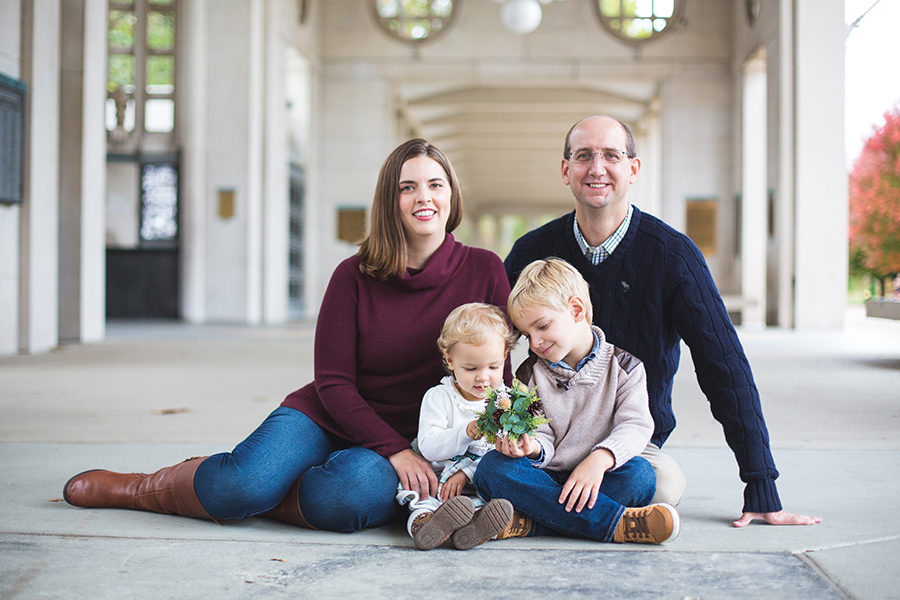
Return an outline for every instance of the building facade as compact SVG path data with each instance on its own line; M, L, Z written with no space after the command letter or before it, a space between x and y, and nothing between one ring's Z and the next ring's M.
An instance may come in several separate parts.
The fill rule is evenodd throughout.
M466 216L458 237L504 254L517 234L572 208L571 196L560 180L563 138L573 121L593 113L611 114L632 126L643 166L632 200L691 236L702 249L732 314L746 327L836 328L842 326L847 282L847 177L844 157L843 51L846 31L841 0L690 0L643 2L650 40L615 35L626 21L602 11L631 4L583 0L547 0L539 4L537 26L516 19L534 15L529 0L445 0L436 4L424 33L390 12L405 3L355 0L4 0L0 7L0 89L9 90L0 132L6 179L21 183L0 207L0 354L44 352L62 343L100 340L108 318L173 318L190 322L275 323L314 318L333 266L354 252L382 160L402 139L424 136L449 153L462 181Z

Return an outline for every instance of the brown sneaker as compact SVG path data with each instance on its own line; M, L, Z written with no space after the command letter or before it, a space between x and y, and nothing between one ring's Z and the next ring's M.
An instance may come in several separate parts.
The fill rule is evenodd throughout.
M473 501L467 496L456 496L446 501L432 513L426 513L412 523L410 527L415 545L419 550L430 550L436 548L445 542L456 531L471 521L475 511Z
M659 503L639 508L626 508L614 532L612 541L621 543L625 542L659 544L670 542L676 538L680 530L680 521L678 513L670 504Z
M467 550L482 544L498 535L512 524L514 512L512 504L504 499L495 499L488 502L476 512L472 521L452 534L452 542L455 548L461 550Z
M497 534L495 539L505 539L515 537L527 537L532 536L534 527L531 519L518 511L514 511L509 525L499 533Z

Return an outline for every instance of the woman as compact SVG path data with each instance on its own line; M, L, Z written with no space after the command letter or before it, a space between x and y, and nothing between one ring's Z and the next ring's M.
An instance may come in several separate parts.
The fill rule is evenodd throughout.
M444 318L458 305L473 301L504 306L510 289L501 260L489 251L463 246L450 234L461 221L462 200L455 172L444 154L424 140L414 139L401 144L386 159L379 174L370 219L370 231L356 255L343 261L333 273L317 320L313 382L293 393L246 439L229 452L184 461L151 474L123 474L97 470L76 475L63 487L66 501L76 506L129 508L222 521L260 515L316 529L347 532L383 525L402 513L393 498L399 484L427 496L436 493L437 480L428 462L411 450L410 441L415 438L421 397L444 373L436 343Z

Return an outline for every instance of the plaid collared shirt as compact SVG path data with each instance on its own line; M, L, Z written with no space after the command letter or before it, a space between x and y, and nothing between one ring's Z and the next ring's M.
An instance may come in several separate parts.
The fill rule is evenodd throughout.
M598 265L609 257L623 239L630 225L633 213L633 205L629 204L626 216L624 220L617 230L606 240L598 246L594 247L590 246L585 239L578 226L577 219L573 219L573 228L575 237L582 251L587 259L594 265Z

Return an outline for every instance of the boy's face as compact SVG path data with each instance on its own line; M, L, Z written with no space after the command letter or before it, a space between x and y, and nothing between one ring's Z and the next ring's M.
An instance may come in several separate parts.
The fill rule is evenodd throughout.
M539 357L552 363L562 361L574 368L589 352L593 344L593 338L590 332L590 324L585 321L586 314L583 305L577 298L572 298L568 310L560 310L546 306L534 306L524 309L514 321L517 329L528 338L531 350Z
M477 345L459 342L453 345L445 356L446 361L456 380L458 388L466 400L475 401L485 399L486 388L498 388L502 381L506 352L504 340L498 336L492 336L483 344Z

